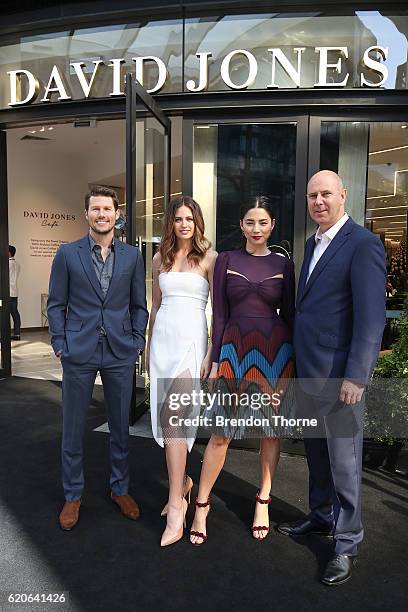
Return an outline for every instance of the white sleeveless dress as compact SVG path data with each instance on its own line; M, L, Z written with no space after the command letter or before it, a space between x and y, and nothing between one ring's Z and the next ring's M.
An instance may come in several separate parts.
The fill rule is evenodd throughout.
M160 272L159 277L159 284L162 296L162 300L154 324L150 347L150 399L152 430L155 439L159 445L164 446L161 428L159 426L161 405L170 381L175 379L187 370L192 379L194 388L199 391L200 368L208 347L208 336L206 315L205 311L208 299L209 289L208 281L198 273L190 272ZM186 441L190 452L194 442L197 428L189 428Z

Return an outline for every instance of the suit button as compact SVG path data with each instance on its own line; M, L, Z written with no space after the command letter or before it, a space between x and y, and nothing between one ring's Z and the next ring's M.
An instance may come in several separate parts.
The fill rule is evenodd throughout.
M300 315L302 313L300 312L302 311L298 310L297 309L296 314Z

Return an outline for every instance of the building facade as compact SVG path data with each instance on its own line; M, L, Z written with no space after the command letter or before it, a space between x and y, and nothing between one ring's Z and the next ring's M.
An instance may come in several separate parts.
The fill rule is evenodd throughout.
M388 257L388 308L391 317L401 309L406 289L408 182L408 10L405 2L342 2L309 3L299 0L290 2L196 2L48 2L47 8L25 8L25 3L3 3L0 36L0 217L1 374L11 372L7 244L15 244L21 267L20 295L23 329L45 326L44 306L52 257L58 245L84 234L83 195L90 185L100 183L115 187L121 198L122 221L118 226L118 235L142 248L145 259L148 296L151 300L151 261L161 233L161 220L168 196L180 193L192 194L204 210L207 235L218 251L233 248L239 241L238 213L241 202L255 194L268 194L274 203L277 221L270 247L289 250L299 272L306 238L314 231L307 214L305 194L308 177L321 168L332 169L341 175L348 190L347 210L354 220L381 236Z

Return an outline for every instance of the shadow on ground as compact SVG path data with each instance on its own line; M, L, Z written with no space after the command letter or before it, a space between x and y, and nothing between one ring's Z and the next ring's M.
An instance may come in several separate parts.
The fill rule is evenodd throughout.
M201 547L191 546L186 535L182 541L166 549L158 547L164 524L159 512L166 499L166 472L162 449L151 439L130 437L132 492L141 506L142 516L136 523L125 519L108 498L109 461L109 435L92 430L105 422L102 390L97 387L89 413L85 444L86 487L79 525L71 532L61 532L56 519L63 500L60 482L60 444L61 422L60 386L51 382L13 378L0 381L0 444L1 466L0 500L2 553L0 589L7 592L22 588L27 592L63 590L70 592L70 604L53 610L112 610L131 611L163 609L167 611L212 610L331 610L407 610L405 562L407 545L406 517L408 512L407 480L373 471L365 471L363 483L363 514L366 533L357 568L350 582L341 587L330 589L318 583L319 571L331 552L331 540L312 537L296 542L273 531L265 542L256 542L250 534L258 474L257 452L231 449L224 469L214 491L213 506L208 522L209 541ZM303 516L307 509L307 465L302 457L282 456L270 508L271 525ZM189 472L197 483L200 471L203 447L196 445L189 458ZM187 519L190 525L193 511L190 507Z

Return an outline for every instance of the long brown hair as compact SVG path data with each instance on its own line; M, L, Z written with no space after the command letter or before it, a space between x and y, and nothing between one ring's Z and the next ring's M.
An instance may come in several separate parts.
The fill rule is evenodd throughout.
M177 210L184 205L190 209L193 217L195 227L192 242L192 248L186 257L191 266L197 266L204 257L211 244L204 234L205 228L203 216L201 209L198 203L190 196L181 195L171 199L165 211L163 222L163 233L160 245L161 266L164 271L170 271L174 263L177 246L176 237L174 231L174 224Z

